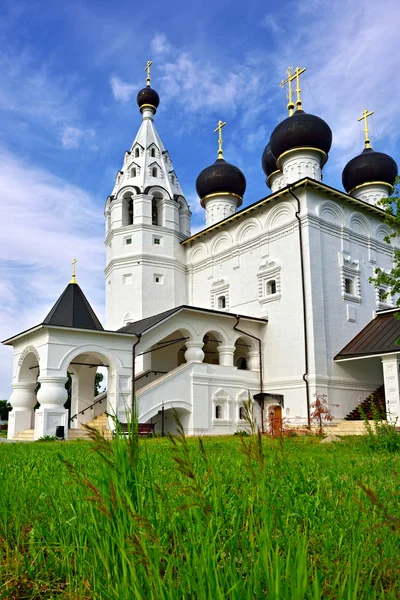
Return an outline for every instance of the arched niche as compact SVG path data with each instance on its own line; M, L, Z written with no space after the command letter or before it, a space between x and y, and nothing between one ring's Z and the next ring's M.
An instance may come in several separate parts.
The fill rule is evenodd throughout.
M345 215L342 209L338 205L333 202L329 201L325 201L320 204L317 208L317 215L323 220L328 223L339 226L344 226L345 222Z

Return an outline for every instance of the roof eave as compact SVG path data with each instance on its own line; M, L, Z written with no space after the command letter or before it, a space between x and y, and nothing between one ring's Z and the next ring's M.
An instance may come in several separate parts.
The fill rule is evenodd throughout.
M141 332L137 332L133 335L140 336L149 332L171 318L184 311L205 313L209 313L213 314L217 316L229 317L234 318L239 317L240 319L258 322L263 325L267 324L268 319L262 318L243 315L237 315L234 313L229 313L216 310L212 309L208 309L199 307L194 307L187 305L183 305L179 307L174 312L168 315L161 319L157 322L152 324Z
M85 333L103 334L110 335L123 336L121 337L133 336L137 337L138 336L134 333L121 332L109 330L103 330L82 328L78 328L70 326L52 325L43 323L29 329L15 335L1 342L4 345L12 345L12 342L24 336L32 333L42 328L44 329L61 330L73 331Z
M182 246L197 238L223 226L227 223L239 218L249 212L254 210L259 206L272 201L287 193L291 189L295 189L308 186L320 189L333 196L335 196L345 201L361 206L367 210L374 212L381 215L385 214L384 210L376 206L370 204L364 201L349 195L323 183L307 177L285 187L280 190L269 195L244 208L240 211L206 228L187 238L181 242Z

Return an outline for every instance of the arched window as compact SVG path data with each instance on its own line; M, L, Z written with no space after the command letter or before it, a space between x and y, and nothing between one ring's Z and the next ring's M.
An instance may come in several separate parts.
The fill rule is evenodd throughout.
M175 179L174 175L171 175L171 183L174 184L175 184Z
M271 280L267 282L267 295L271 295L276 294L276 280Z
M240 370L248 370L248 364L246 358L242 357L240 357L237 361L237 368Z
M245 410L244 406L240 406L239 409L239 418L240 420L244 420L245 418Z
M152 175L153 177L157 177L157 167L153 167L152 170Z
M216 405L215 410L215 418L217 419L221 419L222 417L222 409L221 405Z
M383 288L379 288L378 292L379 302L384 303L387 301L387 291Z
M156 153L155 148L152 148L151 151L151 157L155 157L156 155Z
M135 157L138 158L140 154L139 148L136 148L135 151Z
M345 278L344 282L345 286L345 293L348 294L353 295L354 293L354 291L353 280L349 278Z
M159 218L157 200L154 198L153 197L152 204L152 225L159 225Z
M137 175L137 171L136 167L133 167L131 170L131 177L136 177Z
M218 298L218 308L221 309L226 308L226 298L225 296L221 296L219 297Z
M133 199L131 198L128 202L128 225L132 225L133 223Z

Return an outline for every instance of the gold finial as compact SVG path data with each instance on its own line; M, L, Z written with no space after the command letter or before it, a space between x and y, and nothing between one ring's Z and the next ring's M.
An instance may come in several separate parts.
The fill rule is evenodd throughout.
M291 67L288 67L287 72L287 79L281 82L280 87L284 87L287 82L288 86L288 91L287 96L289 100L287 107L289 111L289 116L293 116L293 111L295 106L293 102L293 98L292 81L296 80L296 92L297 96L296 103L296 108L301 110L302 103L301 96L300 79L300 75L306 71L306 68L296 67L294 73L291 72Z
M72 262L72 277L70 283L74 284L78 283L76 281L76 266L77 260L75 257Z
M371 148L370 140L369 138L368 117L374 114L374 111L370 111L369 113L367 109L364 109L363 114L362 112L362 117L358 118L358 122L364 120L365 143L365 148Z
M287 97L289 101L287 105L287 108L289 112L289 116L293 116L294 105L293 100L292 81L294 77L291 72L291 67L289 66L287 70L287 79L281 81L280 86L282 89L287 83L288 85Z
M152 61L148 60L145 69L143 70L147 71L147 76L146 83L149 88L150 86L150 68L152 64Z
M218 141L219 146L218 153L218 159L222 159L223 158L223 154L222 143L223 143L222 136L222 129L226 124L226 122L221 122L223 121L219 120L218 125L214 132L219 132Z
M295 70L294 75L296 78L296 91L297 95L296 104L297 110L301 109L302 103L301 97L300 92L301 94L300 81L300 75L306 71L306 68L301 68L297 66Z

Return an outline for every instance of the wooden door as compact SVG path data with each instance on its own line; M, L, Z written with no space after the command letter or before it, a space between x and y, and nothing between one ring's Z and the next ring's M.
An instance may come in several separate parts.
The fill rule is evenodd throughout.
M271 425L271 431L273 436L276 437L280 436L282 433L282 410L280 406L275 406L270 408L270 417L272 422Z

